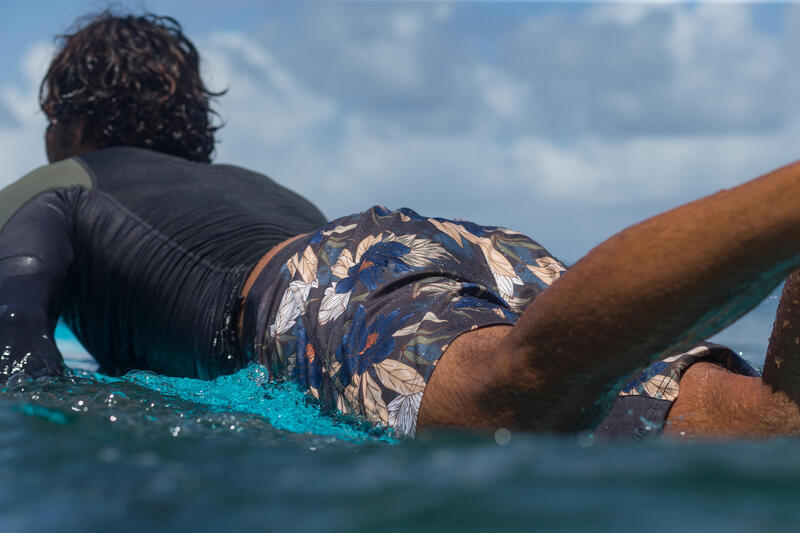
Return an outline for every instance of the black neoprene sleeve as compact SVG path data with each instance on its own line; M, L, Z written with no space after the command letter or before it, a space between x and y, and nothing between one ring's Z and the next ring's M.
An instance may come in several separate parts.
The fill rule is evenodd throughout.
M64 371L63 360L54 340L53 335L74 256L70 205L74 205L74 196L79 193L80 188L62 189L50 190L37 195L16 211L0 231L0 350L0 383L5 383L13 374L22 373L34 378L44 375L58 375Z

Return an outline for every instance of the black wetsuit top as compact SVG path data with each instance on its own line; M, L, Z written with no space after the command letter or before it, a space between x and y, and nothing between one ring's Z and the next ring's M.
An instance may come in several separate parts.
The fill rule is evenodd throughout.
M274 245L297 234L312 231L326 222L315 205L264 176L238 167L197 163L143 149L121 147L104 149L40 168L0 192L0 348L5 348L0 359L0 381L21 370L33 376L57 372L63 363L51 337L59 314L106 372L117 375L131 369L150 369L164 374L206 378L234 371L249 361L236 339L236 322L242 284L259 259Z

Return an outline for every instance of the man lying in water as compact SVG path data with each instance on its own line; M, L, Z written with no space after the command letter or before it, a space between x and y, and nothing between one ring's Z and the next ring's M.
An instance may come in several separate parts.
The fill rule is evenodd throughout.
M790 275L781 303L762 378L726 347L697 344L730 323L770 293L800 260L800 162L642 222L601 243L568 271L540 245L515 231L376 207L329 223L311 203L264 176L233 166L210 164L215 129L209 121L209 93L199 77L197 51L174 20L155 16L119 17L104 13L65 38L42 84L41 105L50 122L45 138L50 165L37 169L0 193L0 331L5 347L0 364L4 379L20 371L32 377L61 374L65 368L51 333L60 315L108 374L144 368L171 375L212 378L255 361L267 365L272 379L293 379L325 405L393 427L400 436L431 428L514 429L555 432L595 429L597 433L633 437L665 422L664 433L689 437L708 435L759 437L800 433L800 279Z

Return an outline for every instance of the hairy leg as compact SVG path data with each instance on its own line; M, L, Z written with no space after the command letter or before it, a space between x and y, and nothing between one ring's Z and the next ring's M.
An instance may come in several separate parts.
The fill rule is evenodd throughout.
M800 407L783 392L772 388L760 378L744 376L730 372L715 364L700 362L687 369L681 381L679 396L669 413L663 432L667 436L683 439L712 438L763 438L779 436L800 436Z
M553 431L575 431L595 424L612 402L621 384L639 369L668 352L678 352L705 339L743 314L769 293L800 259L800 163L795 163L732 189L723 191L634 225L599 245L535 300L513 328L488 328L464 334L448 347L429 383L420 408L419 428L442 426L493 428L503 427Z
M796 270L787 277L778 307L765 361L762 379L773 391L783 393L795 403L800 403L800 271Z
M752 378L736 375L714 365L695 365L688 370L681 381L679 397L669 414L664 434L686 438L721 436L738 436L757 437L800 434L800 327L800 271L795 271L787 277L777 312L767 352L762 378Z

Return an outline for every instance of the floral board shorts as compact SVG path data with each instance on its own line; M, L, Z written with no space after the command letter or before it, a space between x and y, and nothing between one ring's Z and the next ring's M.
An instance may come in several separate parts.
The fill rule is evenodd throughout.
M407 208L394 211L375 206L368 211L335 220L317 231L289 243L268 263L252 287L245 308L245 335L253 339L253 356L268 368L271 379L293 379L327 408L362 417L391 428L400 437L414 437L422 394L439 358L453 340L462 333L490 325L514 324L526 307L566 270L564 266L539 244L518 232L498 227L480 226L466 221L424 217ZM677 394L679 380L685 368L712 351L726 368L747 373L753 370L729 349L703 347L654 363L622 390L612 415L623 398L643 398L644 404L625 405L623 421L636 423L602 423L597 430L606 434L645 435L641 418L649 424L661 424ZM653 406L652 401L667 405L666 410Z

